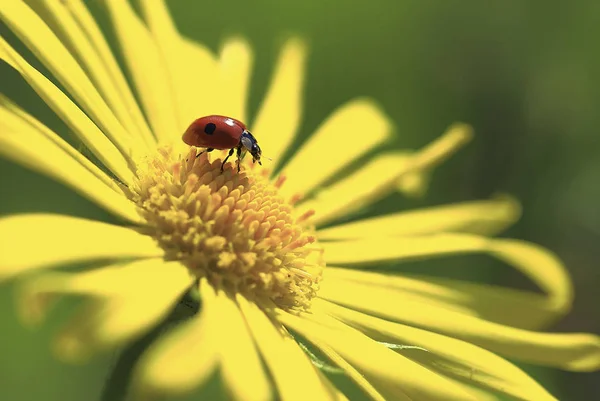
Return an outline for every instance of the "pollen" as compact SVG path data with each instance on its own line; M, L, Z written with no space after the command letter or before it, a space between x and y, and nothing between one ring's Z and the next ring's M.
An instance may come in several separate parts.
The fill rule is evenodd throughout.
M310 224L310 214L296 215L292 204L279 195L278 189L283 183L283 178L271 183L266 174L256 173L257 169L246 166L240 172L229 162L221 173L221 157L211 161L206 153L197 158L195 148L191 148L188 154L182 157L165 147L160 149L156 157L147 159L140 164L130 197L141 209L151 234L164 249L167 259L181 261L197 278L205 278L215 286L231 293L239 292L265 306L272 305L286 309L308 310L312 299L316 296L324 267L323 251L316 240L314 229Z

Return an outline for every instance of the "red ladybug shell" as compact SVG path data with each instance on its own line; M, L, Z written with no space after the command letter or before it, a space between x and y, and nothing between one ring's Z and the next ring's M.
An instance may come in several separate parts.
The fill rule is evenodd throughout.
M229 117L217 115L212 115L196 119L187 129L182 137L183 142L191 146L219 149L230 149L239 146L241 135L246 129L245 124L238 120Z

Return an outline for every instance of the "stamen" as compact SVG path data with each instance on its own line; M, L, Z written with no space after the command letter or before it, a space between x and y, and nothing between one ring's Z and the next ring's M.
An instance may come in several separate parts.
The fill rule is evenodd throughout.
M295 204L303 198L303 195L298 193L292 196L289 201L290 204L293 205Z
M305 271L298 269L299 268L289 267L288 270L304 278L309 279L313 279L313 276L309 273Z
M282 187L285 182L287 178L284 174L280 174L282 175L279 175L275 183L274 184L275 187L279 189Z
M315 241L315 237L309 236L311 237L308 237L300 238L292 242L282 249L285 251L291 251L303 246L309 243L313 243Z
M271 185L262 168L260 173L246 166L240 173L229 165L221 172L221 159L216 157L211 162L205 153L196 159L194 148L190 148L186 158L173 154L169 148L161 148L155 159L148 160L138 172L132 198L141 208L154 237L165 250L168 258L180 260L198 277L205 277L215 286L231 292L241 292L254 299L267 299L281 308L307 310L318 289L324 266L323 251L309 229L300 224L315 213L311 210L296 218L293 215L293 202L287 202L277 193L286 178L282 175Z
M296 219L296 223L298 224L303 222L307 220L314 215L315 215L315 211L314 209L310 209Z

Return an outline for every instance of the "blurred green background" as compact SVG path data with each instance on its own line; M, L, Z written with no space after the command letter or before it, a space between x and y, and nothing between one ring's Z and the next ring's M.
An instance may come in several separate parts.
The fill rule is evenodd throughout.
M355 96L373 96L397 124L398 143L410 148L420 147L437 137L452 121L465 121L475 126L476 139L437 171L427 198L408 200L395 196L378 205L377 212L488 197L497 191L513 193L524 204L524 218L505 235L535 242L554 250L570 268L577 292L572 313L551 329L570 332L586 331L600 334L599 306L600 214L600 90L600 1L478 1L332 0L284 2L271 0L206 2L181 0L168 2L180 31L217 49L227 35L240 34L248 38L256 52L249 109L254 114L265 91L280 45L287 36L298 33L308 41L310 48L302 136L308 135L339 105ZM21 327L13 311L13 284L0 284L1 339L0 344L0 394L3 400L17 401L38 399L68 401L95 400L116 355L104 355L85 367L72 367L54 361L49 350L50 339L70 307L59 308L42 330L32 331ZM33 211L48 211L110 220L107 214L59 184L0 159L0 215ZM600 374L577 374L523 366L562 400L591 400L600 398ZM420 266L423 270L444 274L454 271L480 279L516 286L524 285L522 276L486 258L457 258ZM62 134L66 130L21 79L4 64L0 66L0 91L17 100ZM100 0L90 4L104 24L107 19ZM348 146L361 146L355 138ZM0 34L7 35L5 27L0 25Z

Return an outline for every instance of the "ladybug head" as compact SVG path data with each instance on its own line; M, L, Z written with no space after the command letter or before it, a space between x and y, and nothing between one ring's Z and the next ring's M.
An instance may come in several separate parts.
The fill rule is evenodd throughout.
M253 163L258 161L259 164L262 165L261 160L261 156L262 152L261 149L253 135L247 130L243 132L240 140L245 149L252 155L253 159Z

